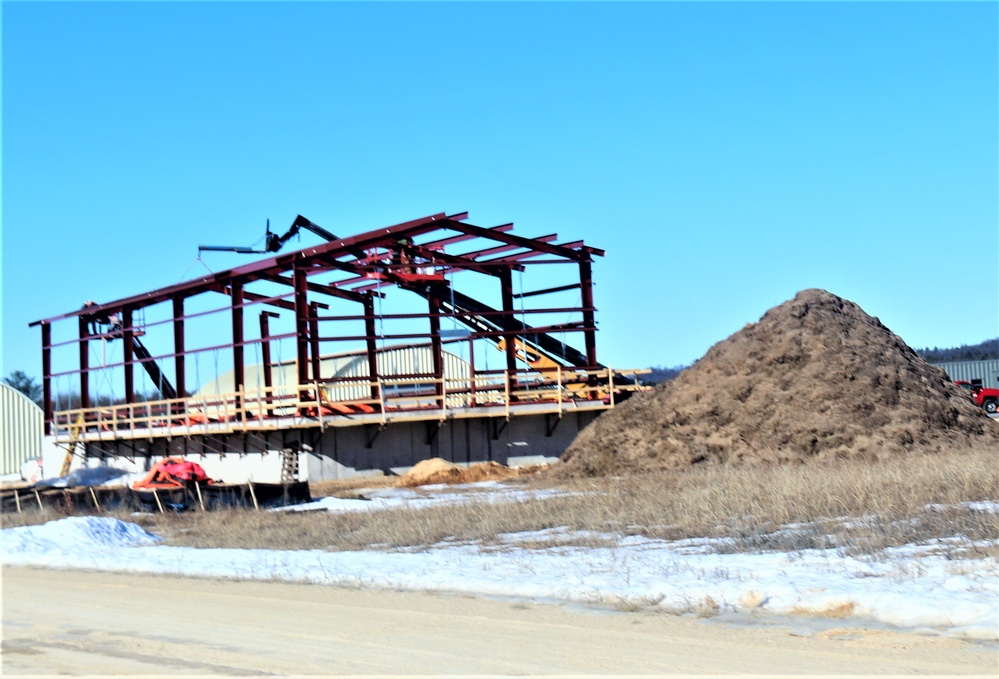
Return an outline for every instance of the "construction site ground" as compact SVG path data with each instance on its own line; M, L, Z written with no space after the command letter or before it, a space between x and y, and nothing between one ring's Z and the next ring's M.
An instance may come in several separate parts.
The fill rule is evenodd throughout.
M874 675L878 674L995 675L995 649L944 638L831 626L822 632L803 632L791 626L735 627L697 618L650 613L619 612L428 593L360 590L280 583L204 580L112 573L3 568L3 675L246 675L268 673L284 675L486 675L541 674L608 675L721 674ZM136 605L143 601L170 601L170 606Z

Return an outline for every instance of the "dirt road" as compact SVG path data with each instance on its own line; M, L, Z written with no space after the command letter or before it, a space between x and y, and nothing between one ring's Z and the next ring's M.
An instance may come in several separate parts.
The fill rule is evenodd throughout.
M737 629L696 619L649 613L603 613L575 610L557 605L528 604L419 593L363 591L294 584L219 581L35 569L3 568L3 674L114 674L245 675L268 674L370 675L375 674L672 674L676 673L803 674L997 674L996 649L948 639L845 629L812 636L794 636L784 629Z

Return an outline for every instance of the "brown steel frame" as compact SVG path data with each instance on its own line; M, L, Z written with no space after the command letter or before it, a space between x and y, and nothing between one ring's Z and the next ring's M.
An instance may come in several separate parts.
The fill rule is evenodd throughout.
M488 228L467 223L468 214L437 214L264 259L211 275L30 323L41 328L42 380L46 433L53 432L53 377L74 374L79 375L81 408L90 408L88 342L106 336L91 333L93 319L119 313L122 327L116 337L123 341L124 400L130 405L136 401L134 375L136 338L140 329L132 324L137 311L162 303L172 303L173 352L143 360L173 359L176 394L186 395L185 358L194 352L221 348L232 352L234 381L237 391L244 385L245 347L258 341L261 345L265 385L271 387L270 341L280 337L295 337L299 390L304 401L306 386L320 379L319 342L352 340L365 342L371 381L379 376L376 339L375 324L379 318L425 318L430 332L394 337L430 340L433 355L433 379L443 377L443 344L440 332L440 319L454 317L471 328L468 339L505 340L507 381L516 382L518 370L515 339L527 342L546 336L548 349L554 346L551 334L572 332L583 334L584 351L547 352L552 359L578 370L598 370L595 313L591 265L594 257L605 253L580 241L557 244L555 234L528 239L512 233L512 223ZM211 291L230 297L231 343L215 347L187 350L185 320L205 312L184 316L185 300ZM516 318L526 310L515 308L514 300L579 288L581 306L531 310L525 313L579 313L580 321L532 328ZM463 295L464 306L451 306L455 293L445 277L457 271L474 271L494 276L500 283L502 309L491 309ZM512 273L532 264L565 263L578 265L578 282L530 292L514 293ZM255 304L294 311L296 332L271 337L267 321L273 312L260 313L260 340L244 339L244 309ZM376 313L374 300L387 285L420 293L428 302L427 313L383 316ZM319 323L333 320L364 320L364 336L322 337ZM78 368L57 373L53 372L52 348L78 342ZM320 312L330 307L309 294L359 302L362 314L321 316ZM52 344L52 324L75 319L79 329L74 341ZM246 289L256 281L275 282L292 288L289 295L267 296ZM448 252L457 244L478 239L496 243L492 246L465 253ZM313 279L332 272L342 277L324 284ZM372 397L378 399L377 387L372 386Z

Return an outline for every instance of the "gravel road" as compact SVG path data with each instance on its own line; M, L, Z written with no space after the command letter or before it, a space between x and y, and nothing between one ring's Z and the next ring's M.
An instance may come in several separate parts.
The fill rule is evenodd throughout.
M308 675L577 674L855 674L997 674L996 648L943 638L841 627L804 637L778 627L737 628L695 618L640 612L594 612L553 604L523 603L421 593L356 590L280 583L219 581L76 571L3 568L3 676L41 674Z

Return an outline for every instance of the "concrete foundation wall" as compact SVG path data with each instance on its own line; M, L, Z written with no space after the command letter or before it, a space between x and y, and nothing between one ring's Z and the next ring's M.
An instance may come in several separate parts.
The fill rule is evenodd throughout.
M464 464L493 461L509 466L555 461L583 428L598 416L596 412L566 413L560 420L555 416L538 415L515 417L508 421L503 418L452 419L439 426L437 421L391 424L381 431L374 427L331 428L326 430L306 458L303 470L310 481L330 480L380 474L399 473L423 460L438 457L455 463Z
M402 473L420 461L436 457L460 464L494 461L509 466L554 462L584 427L597 417L598 411L566 412L560 420L555 414L522 415L507 421L504 417L455 419L440 423L433 421L395 422L381 428L377 424L345 427L291 429L271 432L182 437L147 440L89 442L86 449L86 460L78 455L71 469L104 464L134 472L146 471L163 456L183 457L202 466L211 478L229 483L244 483L248 480L263 483L281 483L282 449L300 450L297 480L319 481ZM47 478L57 475L66 450L51 445L46 447L44 465Z
M249 480L262 483L280 483L282 468L281 450L290 444L297 451L304 429L287 432L270 432L266 434L199 436L133 441L109 441L87 444L86 461L80 455L75 459L71 469L104 465L127 470L131 473L148 471L159 459L169 456L182 457L201 466L210 478L228 483L244 483ZM45 458L45 475L56 477L66 449L53 446L57 451L51 461Z

